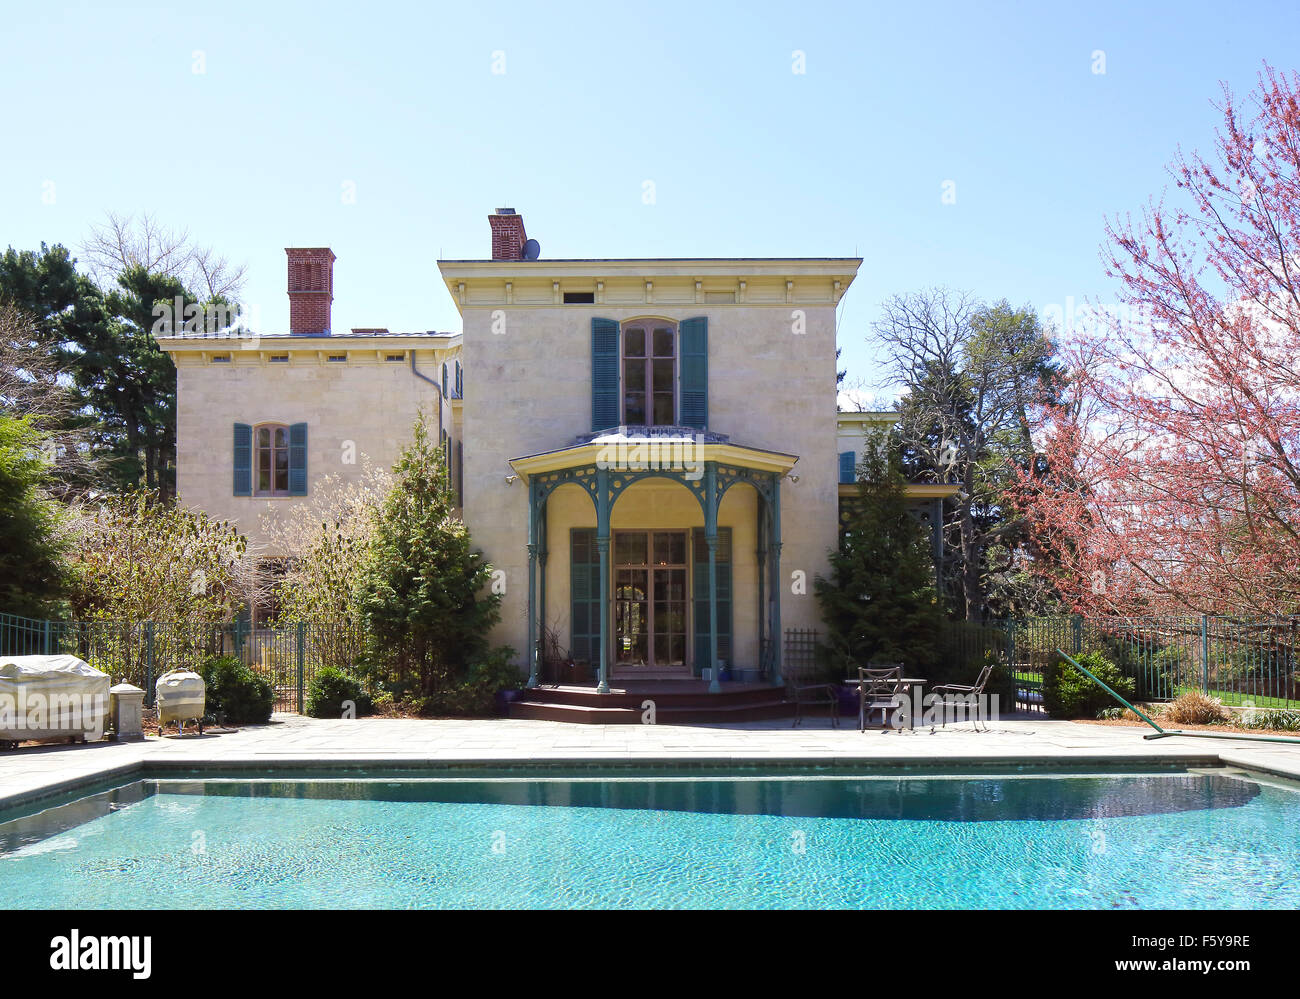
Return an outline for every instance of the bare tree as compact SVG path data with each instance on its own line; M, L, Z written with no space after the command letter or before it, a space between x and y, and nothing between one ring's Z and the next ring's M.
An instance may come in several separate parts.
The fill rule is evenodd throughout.
M90 236L82 243L81 251L92 277L102 288L112 284L120 273L130 267L141 266L150 272L176 277L197 294L234 301L241 292L247 276L246 264L234 264L208 247L196 245L187 229L173 229L162 224L146 211L138 217L109 211L103 224L92 226Z
M907 391L900 407L900 433L914 475L959 486L952 505L956 541L954 582L967 619L979 619L987 605L987 555L991 546L1001 546L1023 527L1004 501L1005 459L1033 454L1027 410L1043 399L1051 383L1053 346L1032 309L1012 309L1006 302L985 305L968 292L935 288L892 298L883 305L883 316L873 326L876 344L884 350L890 378ZM1014 558L998 571L1013 570Z
M50 493L62 499L68 499L88 489L95 479L98 463L91 453L89 428L71 384L71 378L58 361L57 344L44 341L31 318L12 306L0 305L0 412L12 417L30 417L44 440L47 459L55 466L50 482Z

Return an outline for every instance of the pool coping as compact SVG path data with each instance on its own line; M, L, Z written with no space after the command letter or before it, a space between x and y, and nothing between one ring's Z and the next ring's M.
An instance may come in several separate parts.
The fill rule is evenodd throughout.
M1107 768L1123 772L1146 769L1171 770L1202 768L1226 768L1300 781L1300 762L1280 766L1229 752L1190 751L1155 754L1125 753L1093 753L1065 756L1029 757L1022 753L953 754L909 757L853 756L775 756L696 753L688 756L651 756L615 757L598 755L534 757L481 756L439 757L385 754L327 757L313 756L193 758L144 757L0 795L0 812L22 809L108 783L186 775L258 774L272 778L281 770L285 780L311 779L311 773L389 770L409 775L462 775L492 771L521 771L532 777L593 776L599 773L651 776L642 771L694 773L707 770L728 772L709 776L811 775L841 771L866 776L935 776L934 772L1005 775L1009 769L1031 773L1061 774Z

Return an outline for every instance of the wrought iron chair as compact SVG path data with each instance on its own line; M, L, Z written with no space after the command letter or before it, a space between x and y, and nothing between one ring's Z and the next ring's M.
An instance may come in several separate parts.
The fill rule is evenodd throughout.
M979 674L975 683L971 685L951 684L936 685L930 690L933 694L944 695L944 703L942 707L942 724L945 728L948 702L947 694L959 694L966 698L973 697L976 711L975 720L977 728L981 717L984 690L990 678L994 668L993 664L986 664Z
M859 667L858 674L860 732L865 732L866 713L877 709L881 710L881 725L885 726L886 718L885 712L899 706L903 693L903 666L899 664L873 664L867 667Z
M786 699L795 704L795 717L792 728L802 724L802 708L804 704L826 705L832 728L839 728L839 706L837 685L827 681L812 661L787 661L782 669L785 683Z

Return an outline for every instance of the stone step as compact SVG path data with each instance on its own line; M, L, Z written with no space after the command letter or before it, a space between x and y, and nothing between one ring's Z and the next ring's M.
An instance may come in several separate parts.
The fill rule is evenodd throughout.
M773 700L769 693L769 699L762 702L746 702L700 706L694 705L666 706L656 701L655 720L657 724L700 724L751 721L794 716L794 705L782 700ZM510 702L508 717L558 721L584 724L643 724L643 710L638 706L598 706L586 703L569 703L531 699Z

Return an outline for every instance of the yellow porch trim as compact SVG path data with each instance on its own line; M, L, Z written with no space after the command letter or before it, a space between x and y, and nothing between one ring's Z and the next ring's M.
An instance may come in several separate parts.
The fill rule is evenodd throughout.
M526 480L533 475L584 465L595 464L606 449L634 448L646 444L656 444L670 454L674 443L681 443L681 438L632 438L625 442L615 441L583 444L555 451L510 459L509 463L512 469ZM724 443L705 443L697 445L692 444L692 463L699 462L701 470L704 462L710 461L762 471L786 473L798 462L798 456ZM669 474L683 470L664 469Z
M909 499L926 499L947 498L956 494L959 486L952 484L918 483L910 483L905 486L906 494ZM857 495L858 487L856 483L840 483L839 488L839 497L844 498L851 498Z

